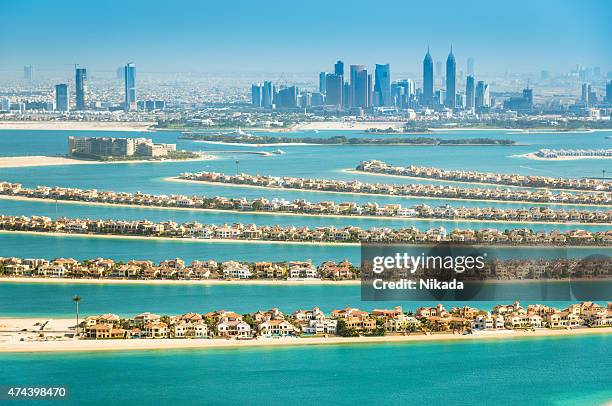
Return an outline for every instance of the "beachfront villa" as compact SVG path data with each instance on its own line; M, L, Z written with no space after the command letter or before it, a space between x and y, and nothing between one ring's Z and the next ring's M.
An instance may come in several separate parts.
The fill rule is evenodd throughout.
M262 310L249 314L241 315L234 312L222 310L205 314L191 313L175 316L151 317L136 316L131 319L123 319L111 314L87 317L82 323L82 339L174 338L179 339L209 339L213 338L240 339L286 337L305 335L326 336L343 335L347 336L366 335L403 335L409 333L476 333L480 331L495 331L547 329L568 329L580 327L612 327L612 303L608 303L607 307L593 302L576 303L562 310L542 305L531 305L525 308L516 302L508 305L504 304L496 305L491 311L468 307L447 309L441 304L431 307L419 307L414 313L405 311L400 307L389 309L375 309L369 312L353 308L333 310L329 317L316 306L311 310L299 310L287 315L277 309ZM344 326L339 331L339 323Z
M81 202L85 204L106 204L129 205L144 207L161 207L203 209L230 211L242 211L288 213L308 215L386 217L494 221L512 221L574 223L612 223L612 211L550 208L545 206L536 206L520 208L472 207L458 207L447 205L433 207L423 203L406 208L397 203L381 205L375 202L360 204L352 202L342 202L338 203L331 201L311 202L301 199L297 199L291 202L283 199L272 199L258 198L254 199L238 198L174 195L154 195L148 194L90 190L40 186L34 189L24 188L19 183L0 182L0 194L9 197ZM230 226L206 233L209 238L232 238L237 234ZM258 230L248 230L251 239L258 236Z

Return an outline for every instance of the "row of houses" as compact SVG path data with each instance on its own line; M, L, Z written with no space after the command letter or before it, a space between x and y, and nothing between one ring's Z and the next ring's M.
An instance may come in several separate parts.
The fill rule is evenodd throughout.
M298 281L303 280L353 280L362 276L367 280L378 276L373 271L372 263L364 261L359 268L347 260L339 262L328 260L315 267L311 260L303 261L270 262L272 261L248 262L230 260L222 262L211 260L194 260L189 264L180 258L164 260L157 264L149 260L130 260L126 263L120 262L105 258L97 258L80 261L73 258L58 258L51 260L39 258L0 257L0 275L19 277L147 279L165 279L188 280L211 279L258 279ZM528 259L495 259L485 262L484 268L474 273L474 278L504 280L582 278L603 278L612 276L612 262L608 257L597 256L584 258ZM387 275L395 279L399 279L412 277L410 269L388 269ZM419 275L428 273L419 271ZM466 276L472 275L468 270Z
M364 203L323 201L315 203L299 199L294 200L257 198L257 199L176 195L155 195L149 194L91 190L83 190L75 188L67 188L39 186L33 189L25 188L19 183L0 182L0 194L30 198L131 205L155 207L197 208L206 209L307 214L322 215L376 216L412 218L488 220L504 221L557 222L597 223L609 223L612 219L612 211L569 210L553 209L543 206L517 209L513 208L475 207L455 207L448 205L433 207L423 204L405 207L400 204L392 204L380 205L374 202Z
M359 270L346 260L338 262L326 261L315 267L311 260L305 261L270 262L264 261L254 263L234 261L194 260L189 264L179 258L165 260L157 264L149 260L130 260L126 263L104 258L98 258L81 261L71 258L58 258L51 260L36 258L0 257L0 273L8 276L31 277L99 278L134 279L177 279L181 280L202 279L261 279L284 280L345 280L356 279L359 275Z
M467 306L447 309L441 304L431 307L420 307L414 312L404 312L401 306L390 309L375 309L369 312L353 308L334 310L328 315L317 307L286 314L276 308L242 315L232 311L220 310L201 314L190 313L174 316L162 316L148 312L139 314L129 319L123 319L113 313L87 317L80 325L83 337L92 339L163 338L225 338L242 339L284 337L307 335L329 335L352 336L374 334L404 334L414 332L464 332L550 328L603 327L612 326L612 302L605 307L591 301L574 304L563 310L543 305L530 305L525 309L518 301L512 304L495 306L492 310L482 310Z
M554 192L550 189L472 188L457 187L448 185L418 184L411 183L401 184L367 183L356 180L347 181L332 179L318 179L241 174L231 175L212 172L198 172L196 173L183 173L178 177L186 180L257 186L269 188L309 190L349 193L358 193L397 196L424 197L454 199L477 200L566 204L609 205L612 201L612 195L606 192L581 192L572 193L565 191Z
M396 175L429 179L457 181L462 182L489 183L499 185L542 188L599 191L612 192L612 182L607 180L583 178L558 178L534 175L523 175L515 173L506 174L460 170L446 170L438 168L409 165L405 167L396 166L377 160L368 160L359 163L355 170L364 172ZM548 152L538 156L548 157Z
M563 231L535 231L527 228L502 230L494 229L454 229L449 234L443 226L422 231L413 226L398 228L376 227L365 229L355 226L338 227L330 226L311 228L307 226L273 226L236 223L229 225L202 224L196 221L177 223L173 221L153 222L146 220L115 220L64 218L53 219L45 216L14 216L0 215L0 230L65 233L74 234L129 235L158 237L181 238L251 240L313 242L339 242L406 243L415 244L448 242L479 244L523 245L612 245L612 230L602 231L589 231L578 229Z

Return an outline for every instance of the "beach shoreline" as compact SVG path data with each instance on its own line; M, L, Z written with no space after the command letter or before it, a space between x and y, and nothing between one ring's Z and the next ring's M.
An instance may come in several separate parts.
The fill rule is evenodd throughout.
M396 195L376 193L333 191L274 187L245 184L239 184L220 182L214 182L199 180L184 179L175 176L163 178L164 181L175 182L179 182L208 185L211 186L223 186L245 188L254 188L270 190L295 191L305 193L326 193L350 195L375 196L397 198L403 198L425 200L443 200L485 202L492 203L509 203L514 204L537 205L553 206L557 205L562 206L569 206L594 207L603 208L612 207L612 205L592 205L580 203L548 202L535 202L514 200L510 201L506 200L484 199L470 199L462 198L440 197L412 195Z
M206 154L196 158L178 159L152 160L142 159L134 160L100 161L79 159L59 156L24 156L0 157L0 168L16 168L33 167L54 166L77 165L98 165L121 164L161 163L214 160L215 156Z
M0 121L0 130L54 130L77 131L125 131L148 132L152 130L152 126L156 125L156 122L135 122L91 121Z
M57 204L61 204L65 203L74 205L89 206L116 207L139 209L158 210L171 210L204 212L217 213L224 213L271 216L310 217L337 218L398 221L447 222L465 222L492 223L496 224L511 223L516 224L525 222L517 221L496 220L482 219L459 219L437 218L411 217L389 216L359 215L327 214L259 211L251 210L235 210L215 209L192 207L172 207L145 205L140 205L124 203L113 203L57 199ZM23 201L32 201L47 204L55 204L56 200L40 198L9 195L0 194L0 200ZM541 224L579 226L612 226L612 223L590 223L568 222L551 222L537 221L528 224Z
M530 186L510 185L491 183L442 179L436 178L418 177L406 175L401 175L375 172L361 171L352 168L340 169L339 172L357 175L375 176L388 177L402 179L407 179L445 183L450 183L468 185L474 185L489 186L493 188L507 188L530 189L539 189L564 192L599 193L608 193L604 191L572 189L566 189Z
M561 156L553 158L538 157L535 153L525 153L527 154L516 155L513 157L523 158L531 160L544 161L554 162L563 161L589 160L605 160L612 159L612 156Z
M220 339L170 339L164 338L156 339L82 340L21 341L15 340L0 341L0 352L5 353L60 352L132 351L139 350L198 349L231 349L262 347L273 348L282 348L313 345L321 346L325 345L384 344L401 344L435 342L439 343L470 342L485 340L529 339L539 338L566 337L589 335L606 335L612 333L612 326L601 328L584 328L572 330L554 330L544 329L533 331L518 331L504 330L497 332L484 332L464 335L447 333L435 334L417 334L397 336L343 337L263 338L250 340ZM53 319L65 323L73 324L73 319ZM11 323L11 319L0 319L0 322ZM34 321L39 319L24 319Z

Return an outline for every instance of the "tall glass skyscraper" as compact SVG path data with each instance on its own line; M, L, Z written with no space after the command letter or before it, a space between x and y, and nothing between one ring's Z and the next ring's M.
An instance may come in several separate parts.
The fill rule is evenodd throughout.
M446 95L445 106L453 109L456 105L456 61L451 48L451 49L446 62Z
M55 86L56 96L56 111L69 111L69 92L67 84L59 84Z
M350 107L369 108L369 80L367 71L363 65L350 65Z
M466 109L469 110L473 110L475 107L475 80L474 76L470 75L471 76L467 76L466 83Z
M338 60L334 66L334 73L337 75L344 76L344 63L340 60Z
M339 109L343 107L343 76L335 74L326 74L326 93L325 104L329 106L333 106Z
M76 104L75 109L81 111L86 109L87 95L87 76L86 69L77 67L75 70L75 88Z
M422 104L425 106L433 106L434 90L434 81L433 60L431 56L428 48L427 52L423 61L423 89Z
M127 111L136 110L137 106L136 93L136 74L135 72L136 68L134 63L128 63L124 68L125 97L125 102L124 109Z
M376 64L375 71L374 99L374 105L379 106L389 106L393 105L391 98L391 91L390 68L390 64Z

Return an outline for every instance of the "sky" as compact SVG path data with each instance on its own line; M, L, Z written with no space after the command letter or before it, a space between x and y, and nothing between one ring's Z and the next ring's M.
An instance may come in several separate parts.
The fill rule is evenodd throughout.
M507 1L473 0L452 1L400 0L373 1L313 0L250 1L140 0L40 0L36 1L2 0L0 11L0 71L16 70L27 64L33 64L38 71L56 70L76 62L92 70L111 71L130 61L135 62L141 72L302 72L332 70L334 61L341 58L347 64L390 63L395 72L420 72L421 60L429 44L434 61L444 61L452 44L459 69L465 69L467 56L475 57L477 72L485 73L554 71L564 73L577 65L601 67L602 72L612 71L612 0L517 0Z

